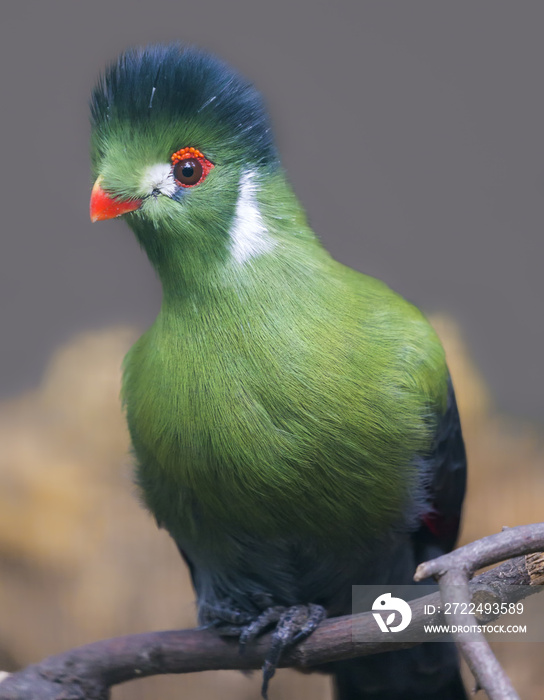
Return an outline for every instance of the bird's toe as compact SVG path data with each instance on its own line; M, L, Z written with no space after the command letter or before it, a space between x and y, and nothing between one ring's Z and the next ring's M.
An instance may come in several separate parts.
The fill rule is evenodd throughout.
M253 621L255 616L234 606L229 600L213 604L207 603L200 606L199 613L200 624L210 627L216 627L221 634L233 635L237 636Z
M313 604L297 605L284 610L279 617L276 627L272 635L272 643L263 666L262 696L266 699L270 680L275 673L278 664L284 651L308 637L326 616L326 610L322 606Z

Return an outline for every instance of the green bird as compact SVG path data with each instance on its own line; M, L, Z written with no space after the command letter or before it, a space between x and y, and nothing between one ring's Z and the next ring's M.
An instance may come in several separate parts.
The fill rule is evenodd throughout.
M91 197L92 221L124 215L162 283L163 297L159 315L125 357L122 393L136 462L135 474L145 505L173 538L190 569L198 601L199 621L223 634L239 635L242 648L264 630L273 629L270 651L264 667L263 696L284 649L309 635L324 617L351 613L352 584L410 584L417 563L454 547L464 493L466 461L456 403L441 343L422 313L381 282L334 261L315 236L283 170L262 99L254 87L216 57L176 44L127 51L100 78L92 96L92 164L96 180ZM328 665L341 700L464 700L454 647L448 644L427 644L407 650Z

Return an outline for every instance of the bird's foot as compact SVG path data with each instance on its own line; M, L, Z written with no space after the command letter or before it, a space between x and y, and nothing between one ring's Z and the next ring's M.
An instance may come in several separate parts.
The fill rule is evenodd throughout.
M248 594L246 598L251 604L252 612L247 609L243 610L236 606L230 598L223 599L219 602L201 604L199 608L199 620L202 626L216 628L221 635L226 636L241 636L245 630L256 618L260 611L268 609L272 606L272 597L265 593Z
M200 620L203 626L215 628L221 636L239 636L240 651L242 654L249 643L273 626L272 641L263 666L262 697L267 698L268 686L284 651L308 637L326 616L326 609L317 604L297 605L291 607L279 606L269 606L256 617L254 614L239 609L228 600L219 603L202 605L199 612Z
M246 627L250 625L255 618L254 614L243 611L237 608L227 600L220 603L212 604L205 604L200 607L199 614L200 621L203 626L217 628L218 632L223 636L240 636Z
M326 616L326 611L322 606L313 604L297 605L288 608L281 606L274 606L268 608L244 628L240 636L240 649L243 654L246 645L275 623L275 629L272 635L272 642L263 666L263 679L261 693L266 700L269 682L275 673L278 664L284 651L308 637Z

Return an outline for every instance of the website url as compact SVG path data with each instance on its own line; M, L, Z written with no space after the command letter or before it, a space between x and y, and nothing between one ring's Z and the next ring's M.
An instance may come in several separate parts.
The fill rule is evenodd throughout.
M434 634L443 634L464 633L469 634L482 633L525 634L527 631L527 625L499 625L485 624L483 625L424 625L424 629L425 633Z

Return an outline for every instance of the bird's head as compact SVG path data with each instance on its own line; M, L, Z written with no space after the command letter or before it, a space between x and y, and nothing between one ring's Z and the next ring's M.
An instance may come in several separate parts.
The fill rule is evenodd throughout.
M107 69L94 90L91 101L92 119L91 155L95 180L90 207L91 219L95 221L124 215L156 268L175 249L197 250L199 255L210 257L233 255L245 256L267 243L256 199L259 183L265 175L277 170L279 162L267 116L260 96L253 86L218 59L196 49L170 45L128 51ZM253 228L248 240L239 241L242 225Z

